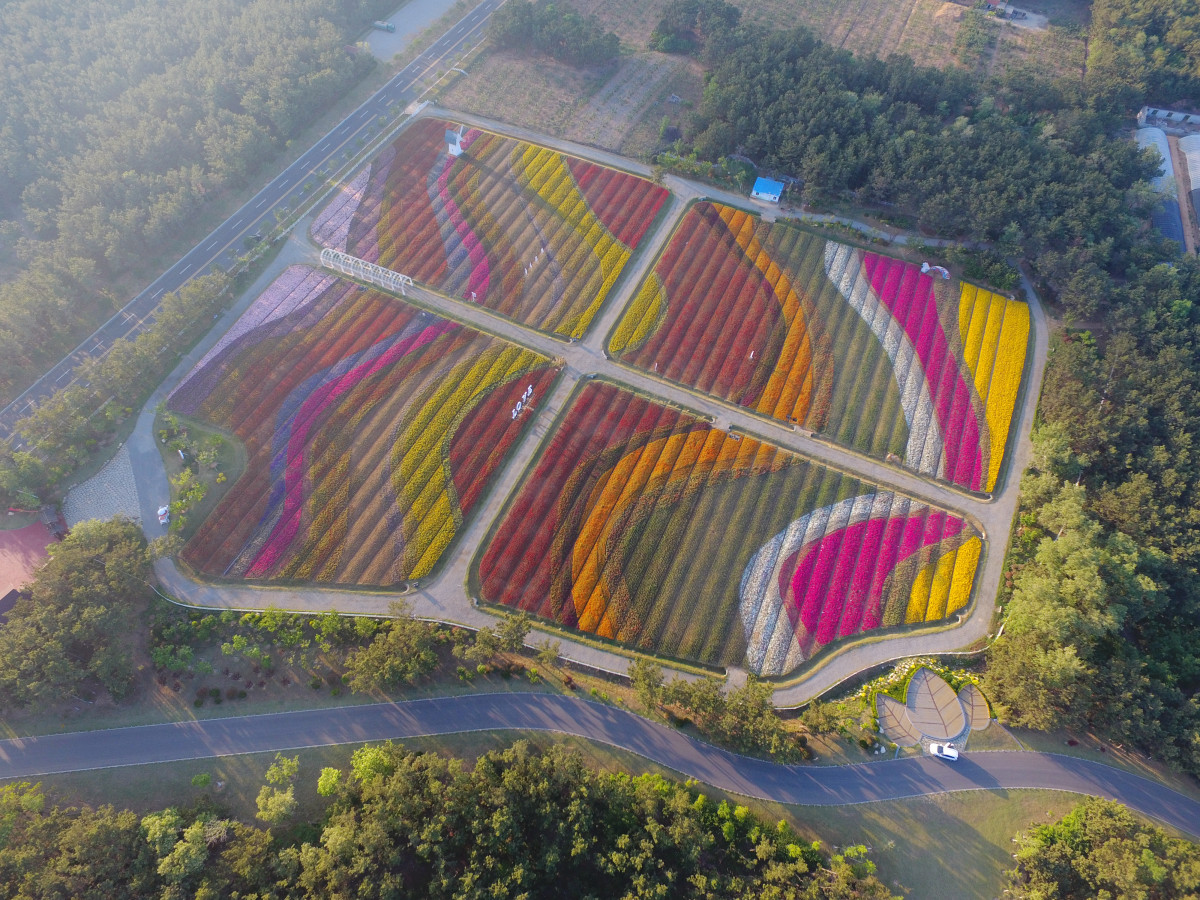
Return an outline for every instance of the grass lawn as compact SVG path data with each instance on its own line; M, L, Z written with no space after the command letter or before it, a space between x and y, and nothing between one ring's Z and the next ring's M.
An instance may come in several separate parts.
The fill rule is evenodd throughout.
M1003 873L1010 863L1011 839L1017 831L1062 815L1080 800L1074 795L1048 791L974 792L845 807L803 807L751 801L710 788L700 788L715 799L743 803L768 821L788 820L805 838L821 841L827 850L865 842L882 880L894 891L913 897L999 897L1004 887ZM111 804L144 813L209 797L238 819L254 822L255 798L275 753L106 770L48 777L41 780L51 802L59 804ZM591 766L605 771L656 772L671 777L679 776L632 753L583 740L539 733L489 732L404 740L410 750L436 752L472 761L486 752L504 749L521 737L542 748L557 742L580 751ZM319 820L328 802L315 792L320 769L329 766L346 770L357 744L298 751L300 766L296 795L301 807L296 820ZM208 788L192 787L191 778L204 772L212 778Z
M176 414L169 416L182 427L179 436L172 435L161 408L155 415L154 433L159 436L156 445L160 452L168 479L178 478L186 466L172 445L185 442L189 456L200 450L216 451L212 464L197 466L195 477L205 488L204 497L181 515L185 523L178 533L184 542L191 537L245 470L246 454L244 444L235 436L193 418ZM177 490L172 486L172 501L177 500Z
M1010 728L1010 732L1021 744L1024 749L1059 754L1087 759L1124 769L1152 780L1159 781L1173 789L1200 801L1200 786L1195 779L1174 771L1164 764L1149 758L1135 748L1126 748L1109 742L1094 734L1070 731L1063 729L1050 732L1039 732L1021 728Z

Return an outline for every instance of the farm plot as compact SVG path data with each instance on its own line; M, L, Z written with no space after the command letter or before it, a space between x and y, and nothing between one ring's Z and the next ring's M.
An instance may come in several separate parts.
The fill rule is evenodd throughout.
M787 225L764 223L747 212L702 202L688 212L612 334L608 350L622 362L781 421L792 422L868 454L902 461L906 466L977 492L991 491L997 479L1020 386L1029 332L1028 306L964 283L958 292L909 263L832 242Z
M313 237L330 245L344 239L346 252L404 273L447 294L481 304L540 330L581 338L668 195L665 189L643 179L523 142L425 117L410 126L374 161L363 189L336 198L337 215L319 215ZM458 134L462 152L456 156L448 151L447 131ZM350 220L343 239L339 226L346 217Z
M783 675L836 640L881 628L937 622L960 611L969 601L982 543L978 532L960 517L805 460L773 445L718 430L688 413L666 407L609 383L592 380L579 389L537 466L513 500L478 562L478 585L484 600L525 610L568 627L654 652L707 664L742 664L760 675Z
M287 269L198 364L167 401L172 411L201 419L237 436L246 446L247 469L184 548L182 558L198 571L212 576L387 586L428 575L458 532L510 448L530 420L530 410L546 395L559 368L552 360L407 305L391 297L303 266Z

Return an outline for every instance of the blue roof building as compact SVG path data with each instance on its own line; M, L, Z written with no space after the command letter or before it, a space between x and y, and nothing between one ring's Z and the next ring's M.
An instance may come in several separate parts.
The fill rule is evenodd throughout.
M778 203L784 188L784 183L765 178L760 177L756 181L751 192L751 197L757 199Z

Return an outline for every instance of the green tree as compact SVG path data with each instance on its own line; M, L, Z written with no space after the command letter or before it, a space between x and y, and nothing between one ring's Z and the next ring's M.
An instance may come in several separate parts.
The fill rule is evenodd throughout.
M1064 900L1105 897L1115 900L1143 900L1147 898L1191 897L1200 894L1200 845L1168 836L1161 828L1138 821L1124 806L1103 799L1088 798L1058 821L1038 826L1017 836L1016 867L1007 874L1012 895L1021 898L1060 898Z
M119 517L110 521L80 522L62 542L51 546L48 558L29 587L29 596L18 600L0 637L0 704L15 706L37 706L58 702L91 684L119 700L132 685L137 648L145 643L145 629L141 624L150 592L146 578L150 575L148 546L137 524Z
M347 660L346 671L351 688L357 692L384 691L415 682L429 675L437 667L436 641L433 627L427 623L411 618L411 606L403 602L393 602L389 608L391 618L367 646L353 653Z
M629 665L628 674L632 686L640 702L647 713L652 713L656 710L663 695L664 677L661 667L647 659L638 657Z

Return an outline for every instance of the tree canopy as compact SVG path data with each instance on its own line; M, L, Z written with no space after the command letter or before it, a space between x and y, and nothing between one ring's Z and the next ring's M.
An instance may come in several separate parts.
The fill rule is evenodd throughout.
M1086 900L1102 897L1114 900L1162 900L1169 898L1192 898L1200 896L1200 845L1168 836L1161 828L1140 822L1124 806L1105 800L1090 797L1058 821L1038 826L1017 837L1016 868L1008 874L1012 896L1029 900Z
M576 67L591 66L609 62L619 54L619 39L616 34L605 30L595 17L582 15L571 9L546 0L534 3L527 0L511 0L492 14L487 33L498 47L529 52L538 52Z
M0 707L46 705L94 685L116 699L125 696L135 676L135 649L146 640L142 619L149 592L150 555L139 525L129 520L117 518L110 521L86 521L76 525L62 542L49 547L49 558L37 572L27 594L18 599L0 633Z
M782 823L766 824L744 807L710 801L696 786L649 775L634 777L590 771L575 753L557 746L541 754L520 741L510 749L484 755L472 769L433 754L414 754L387 743L357 750L347 779L322 772L323 792L334 797L324 822L278 835L224 818L213 808L167 810L142 817L112 809L47 809L39 790L27 784L0 786L0 894L20 900L53 896L152 898L197 897L318 898L573 898L656 897L803 900L891 897L860 845L830 857ZM274 780L289 781L290 767Z
M372 19L394 8L387 0L181 0L166 7L151 0L87 0L66 4L43 0L7 2L0 31L0 169L0 245L7 251L6 276L0 288L0 397L8 397L68 351L76 338L125 302L127 270L178 242L198 239L197 224L214 199L247 184L258 168L373 65L370 55L354 50L353 39Z

